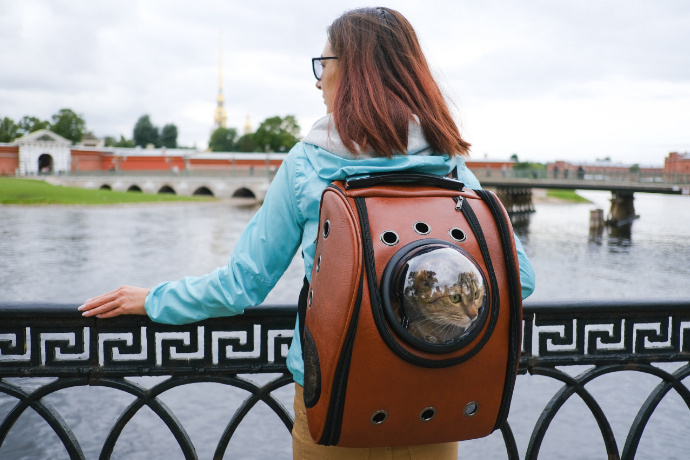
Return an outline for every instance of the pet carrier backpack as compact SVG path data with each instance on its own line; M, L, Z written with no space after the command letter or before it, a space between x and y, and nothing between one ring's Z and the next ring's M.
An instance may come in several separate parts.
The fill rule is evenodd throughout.
M411 173L388 173L356 177L334 182L324 190L320 204L319 227L311 284L303 289L300 301L300 321L303 327L302 344L305 367L304 400L311 437L319 444L349 447L370 447L438 443L485 437L507 420L520 355L522 308L517 253L510 219L494 193L468 190L459 180L434 175Z

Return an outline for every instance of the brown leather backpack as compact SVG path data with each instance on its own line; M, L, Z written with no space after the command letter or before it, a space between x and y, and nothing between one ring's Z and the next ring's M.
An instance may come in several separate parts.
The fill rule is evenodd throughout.
M310 287L302 293L306 311L302 340L305 369L304 399L311 436L318 444L357 447L413 445L474 439L490 434L507 419L520 355L522 308L517 254L510 219L497 198L491 192L466 190L459 180L434 175L393 173L352 178L331 184L322 194L318 237Z

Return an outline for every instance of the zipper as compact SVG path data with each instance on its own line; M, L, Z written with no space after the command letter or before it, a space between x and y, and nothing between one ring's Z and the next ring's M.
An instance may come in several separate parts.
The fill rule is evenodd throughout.
M461 196L454 196L453 199L456 203L455 210L457 211L461 211L462 205L464 201L464 198Z

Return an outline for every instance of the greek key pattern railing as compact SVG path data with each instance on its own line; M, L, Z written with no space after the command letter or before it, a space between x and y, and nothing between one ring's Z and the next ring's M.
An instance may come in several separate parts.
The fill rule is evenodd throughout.
M277 306L248 309L243 316L210 320L183 326L170 326L153 323L145 317L121 317L109 320L85 319L77 312L75 305L53 304L0 303L0 397L14 401L0 425L0 449L17 419L28 409L35 411L53 429L71 459L86 458L79 441L56 407L51 406L46 397L68 387L100 386L119 390L135 398L114 423L100 451L100 459L110 458L123 430L140 409L147 406L171 431L185 459L198 459L195 448L183 425L158 396L169 390L192 382L214 382L246 390L249 395L229 419L215 450L214 458L222 458L234 433L257 402L262 401L276 414L289 431L292 426L292 415L274 396L273 391L291 383L285 362L295 323L295 306ZM590 411L600 430L608 458L634 458L648 421L666 394L674 390L690 409L690 391L683 381L690 373L690 301L648 302L589 302L575 303L527 303L524 309L523 345L520 372L554 379L562 385L542 411L525 451L520 455L510 424L506 423L501 429L508 458L538 458L540 448L553 419L572 396L579 397ZM616 440L606 414L586 385L599 377L620 371L634 371L656 376L660 382L640 408L621 449ZM14 377L53 377L46 383L31 391L13 382ZM127 378L139 376L168 376L161 382L147 389ZM276 378L259 385L237 374L278 374ZM678 363L678 368L669 373L653 363ZM576 376L566 372L567 366L583 366L585 370Z

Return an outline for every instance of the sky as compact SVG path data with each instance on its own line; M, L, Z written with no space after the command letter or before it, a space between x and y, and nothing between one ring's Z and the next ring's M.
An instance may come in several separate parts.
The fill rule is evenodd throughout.
M222 42L223 90L229 126L242 132L248 115L254 129L267 117L295 115L304 134L326 112L320 91L316 89L309 58L321 55L328 25L345 10L366 6L386 6L400 11L414 27L437 80L449 101L464 138L472 144L471 158L506 159L516 153L521 161L545 162L559 160L586 162L607 157L626 164L661 165L670 151L690 152L690 2L683 0L482 0L389 0L378 5L348 0L315 1L281 0L131 0L105 1L83 0L0 0L0 116L18 120L27 115L48 119L62 108L70 108L85 118L88 130L99 136L132 137L133 126L141 115L148 114L155 125L176 124L179 144L205 149L211 132L219 80L219 59Z

